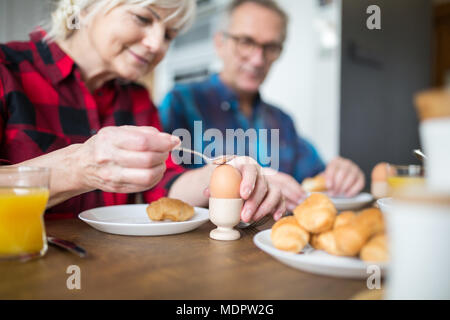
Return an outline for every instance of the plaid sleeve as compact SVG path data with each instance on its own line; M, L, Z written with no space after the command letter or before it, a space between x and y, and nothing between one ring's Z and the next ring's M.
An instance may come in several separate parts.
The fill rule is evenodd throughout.
M171 186L176 179L186 170L174 163L170 156L166 161L166 171L161 181L153 188L143 193L143 197L146 202L149 203L163 197L167 196ZM151 106L152 112L151 121L151 126L152 126L160 130L162 129L161 124L160 118L157 110L153 104Z
M166 162L166 171L161 181L153 188L143 193L143 198L146 203L150 203L163 197L167 196L171 186L173 183L185 170L181 167L175 164L169 156Z
M3 68L0 63L0 145L2 145L3 139L4 124L5 104L5 94L3 86L3 82L2 69Z
M2 53L0 50L0 146L2 146L4 142L4 135L6 115L7 115L6 108L6 100L5 79L6 78L8 74L6 68L3 64L2 57ZM2 154L0 152L0 165L4 165L11 164L9 161L1 158Z

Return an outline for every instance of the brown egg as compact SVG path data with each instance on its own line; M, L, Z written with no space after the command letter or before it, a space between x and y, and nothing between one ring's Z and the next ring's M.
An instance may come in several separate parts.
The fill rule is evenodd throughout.
M230 165L225 164L217 167L213 172L211 177L209 189L212 198L225 199L240 199L240 186L242 178L240 172L236 169Z
M385 162L381 162L374 167L372 171L371 178L372 178L371 185L371 192L373 196L377 199L387 197L389 194L389 190L387 182L388 174L388 170L393 170L392 167L389 167L389 164Z
M388 163L384 162L380 162L382 163L379 163L373 168L371 176L372 180L372 181L383 182L387 181L387 177Z

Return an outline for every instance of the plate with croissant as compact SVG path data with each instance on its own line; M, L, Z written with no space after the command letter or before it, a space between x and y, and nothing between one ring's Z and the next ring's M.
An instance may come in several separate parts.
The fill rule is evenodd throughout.
M335 206L327 195L315 192L294 210L294 215L285 217L274 224L272 229L259 232L253 239L256 246L286 265L300 270L317 274L338 277L365 279L369 276L368 267L372 265L378 265L383 275L389 260L383 215L379 209L375 208L365 209L359 212L351 211L338 212Z
M143 204L123 205L103 207L88 210L79 214L79 218L97 230L108 233L121 235L140 236L156 236L176 234L191 231L197 228L209 220L209 213L207 209L195 207L176 199L162 198L149 204Z
M325 178L324 174L320 174L316 176L311 178L307 178L303 180L302 185L303 188L309 195L313 193L323 193L327 195L333 203L337 210L356 210L363 207L368 204L374 200L373 196L369 193L363 192L353 197L332 197L327 194L327 190Z

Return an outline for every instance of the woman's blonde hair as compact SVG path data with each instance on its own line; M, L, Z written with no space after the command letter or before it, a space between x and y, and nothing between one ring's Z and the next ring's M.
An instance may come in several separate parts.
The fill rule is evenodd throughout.
M189 28L194 21L196 9L196 0L57 0L55 9L52 13L52 17L48 27L49 32L46 37L46 41L64 40L71 36L79 27L79 13L84 11L88 12L86 19L93 16L102 9L106 11L110 10L119 5L126 4L137 4L143 6L153 5L160 8L167 9L176 9L170 16L166 18L166 22L174 18L179 18L176 27L183 31Z

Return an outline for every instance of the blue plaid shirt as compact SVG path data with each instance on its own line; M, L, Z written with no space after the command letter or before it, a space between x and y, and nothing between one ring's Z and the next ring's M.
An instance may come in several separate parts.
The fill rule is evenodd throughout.
M305 178L313 176L325 170L324 163L313 146L306 140L298 135L291 118L278 108L263 101L259 95L254 101L252 117L248 118L239 110L239 101L237 95L220 80L219 75L215 74L204 81L187 84L177 84L173 90L167 94L160 107L159 111L164 130L172 134L176 129L183 128L189 130L191 138L190 147L203 153L211 142L202 135L209 129L219 129L223 135L223 147L224 153L230 153L225 144L226 129L242 129L246 132L253 127L259 134L261 129L267 129L267 138L263 135L258 135L254 145L250 145L249 140L246 140L245 149L239 148L236 142L234 154L245 155L258 154L257 160L263 167L270 167L289 174L300 182ZM271 129L279 129L279 154L272 154L271 143L272 136ZM279 156L278 168L270 160L275 156ZM191 168L203 165L204 164L186 166ZM249 154L250 149L258 152Z

